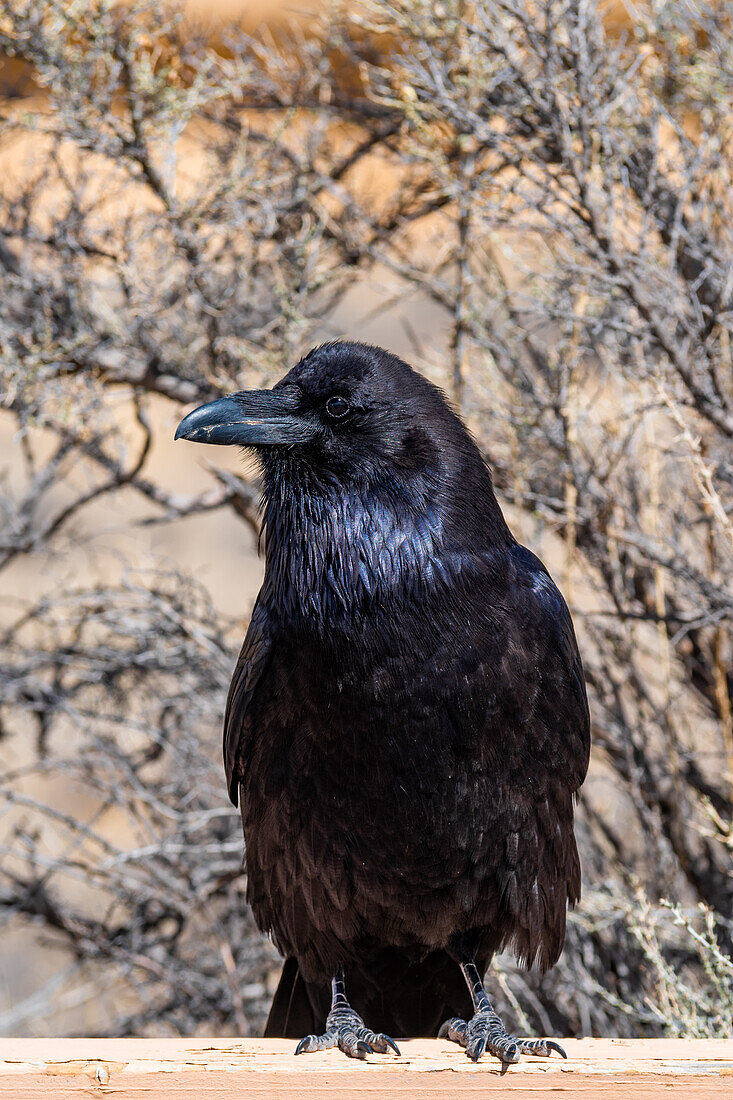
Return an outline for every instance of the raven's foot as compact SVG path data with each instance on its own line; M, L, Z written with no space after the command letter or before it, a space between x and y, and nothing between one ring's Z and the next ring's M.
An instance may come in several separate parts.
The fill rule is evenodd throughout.
M364 1059L370 1053L387 1053L390 1049L399 1056L400 1051L392 1039L387 1035L375 1033L364 1026L363 1022L356 1012L353 1012L349 1021L336 1026L329 1026L323 1035L308 1035L300 1041L295 1051L295 1055L337 1047L349 1057Z
M545 1057L556 1051L564 1058L568 1057L560 1045L550 1040L532 1040L515 1038L509 1034L497 1013L491 1008L484 1008L476 1012L470 1021L454 1018L447 1020L442 1026L439 1032L439 1038L446 1038L463 1046L468 1057L476 1062L486 1050L508 1065L517 1062L522 1054Z
M343 971L340 969L332 982L332 1005L326 1020L326 1032L320 1036L308 1035L299 1042L295 1051L295 1055L337 1047L349 1057L363 1059L370 1053L386 1053L390 1050L400 1056L400 1051L392 1039L387 1035L373 1032L364 1025L364 1021L349 1005L345 995Z
M555 1042L548 1040L517 1039L509 1034L487 995L475 964L466 958L460 965L470 991L475 1015L468 1021L455 1017L446 1021L440 1028L439 1037L458 1043L465 1048L467 1056L476 1062L486 1050L501 1060L504 1069L519 1060L522 1053L547 1058L554 1050L567 1059L565 1051Z

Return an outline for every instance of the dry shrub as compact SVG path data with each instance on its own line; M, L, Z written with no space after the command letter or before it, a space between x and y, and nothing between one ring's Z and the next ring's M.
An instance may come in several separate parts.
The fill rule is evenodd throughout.
M228 807L214 744L240 629L215 612L200 580L120 569L102 584L87 578L97 543L81 533L90 508L136 502L138 524L179 524L224 510L249 531L257 526L257 487L212 458L209 484L193 493L171 491L153 462L162 402L171 422L186 405L276 378L312 342L340 331L377 338L389 321L393 344L449 390L492 460L500 495L520 535L544 554L569 596L582 640L594 723L594 758L578 816L586 889L559 966L543 982L502 960L494 983L509 1019L542 1032L722 1034L730 1025L732 744L733 466L730 18L723 4L654 3L629 26L585 3L367 1L356 11L250 33L220 26L213 41L158 5L0 3L0 47L33 71L36 89L5 100L1 114L0 338L6 419L12 422L22 470L3 482L0 563L9 591L1 671L5 822L0 874L2 921L56 947L66 965L32 1003L4 1013L8 1030L59 1027L54 1011L86 990L116 992L89 1027L108 1033L260 1029L275 958L243 908L238 818ZM62 560L78 562L76 584L18 604L18 565L53 576ZM356 323L353 302L372 295L376 315Z

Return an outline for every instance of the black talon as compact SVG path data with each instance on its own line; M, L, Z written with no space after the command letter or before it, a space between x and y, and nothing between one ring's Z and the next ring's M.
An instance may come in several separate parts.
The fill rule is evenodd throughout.
M390 1037L386 1035L382 1035L382 1038L386 1043L394 1052L396 1055L401 1056L401 1052L396 1044Z
M554 1050L560 1054L562 1058L567 1060L567 1055L563 1048L558 1044L553 1041L547 1041L546 1045L550 1051Z
M374 1053L373 1049L370 1045L360 1039L357 1043L356 1049L358 1053L357 1057L364 1057L368 1054Z
M470 1058L475 1062L477 1062L486 1049L486 1037L480 1039L476 1045L468 1048L467 1052Z
M311 1036L306 1036L300 1040L296 1048L295 1053L295 1057L301 1054L307 1049Z

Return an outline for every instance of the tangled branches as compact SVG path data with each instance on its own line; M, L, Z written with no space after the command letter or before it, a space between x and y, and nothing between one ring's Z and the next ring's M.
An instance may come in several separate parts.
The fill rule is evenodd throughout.
M0 49L30 66L36 89L0 111L0 159L7 180L0 201L0 325L5 417L17 443L1 492L0 572L10 598L3 620L1 742L4 758L0 920L35 929L66 952L65 988L114 983L120 998L96 1025L103 1031L260 1029L275 955L255 934L243 900L238 821L226 804L216 748L224 694L242 623L232 633L202 587L178 567L132 573L124 563L93 570L100 543L85 523L102 506L128 519L134 548L143 530L227 519L227 532L257 530L257 486L216 463L199 489L179 491L156 463L162 430L187 404L274 380L310 343L341 333L388 343L450 391L491 459L500 493L519 534L545 557L570 599L581 636L594 720L594 759L579 815L587 900L571 923L564 960L543 983L504 966L496 996L519 1027L606 1034L673 1029L681 1016L696 1033L718 1033L726 1020L717 983L733 938L730 822L733 817L732 613L733 262L730 141L731 19L721 5L654 4L625 30L606 25L595 3L506 1L476 4L370 0L355 14L249 34L231 25L204 36L174 13L164 18L150 5L77 4L0 3ZM31 578L39 591L17 603L18 577ZM22 1014L5 1011L8 1030L32 1026ZM82 580L60 584L61 561Z

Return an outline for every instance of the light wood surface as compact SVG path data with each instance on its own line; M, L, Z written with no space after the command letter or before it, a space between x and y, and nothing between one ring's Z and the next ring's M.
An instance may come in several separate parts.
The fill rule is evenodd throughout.
M305 1100L310 1097L371 1098L493 1097L502 1096L536 1098L578 1093L590 1100L601 1097L658 1099L675 1091L687 1100L733 1097L733 1040L627 1040L587 1039L562 1041L569 1058L525 1059L502 1075L498 1063L491 1057L472 1065L457 1046L437 1040L401 1041L402 1057L373 1055L364 1062L353 1061L334 1050L293 1057L295 1043L283 1040L231 1039L0 1039L0 1097L18 1100L47 1100L110 1095L119 1100L152 1100L265 1097Z

